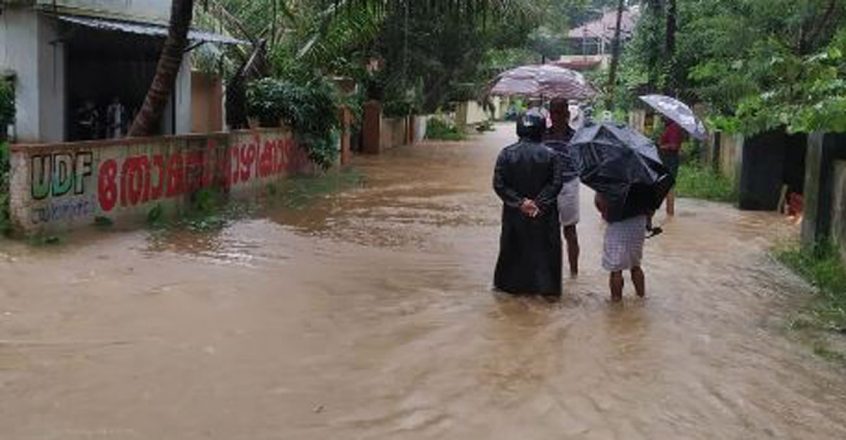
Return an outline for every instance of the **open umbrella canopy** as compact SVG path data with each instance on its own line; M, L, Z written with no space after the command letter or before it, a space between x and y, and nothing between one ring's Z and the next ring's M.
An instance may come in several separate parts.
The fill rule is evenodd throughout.
M546 64L542 65L526 65L502 73L493 81L490 95L507 96L542 97L581 100L586 100L595 96L596 92L589 82L579 72L553 65Z
M668 118L674 121L694 138L701 140L707 139L707 132L705 126L696 116L689 106L674 98L662 95L646 95L639 98L657 111Z
M580 177L583 183L605 196L609 205L608 221L617 221L643 214L648 214L658 209L669 191L675 183L673 178L661 162L656 146L650 139L624 125L590 122L577 132L571 141L571 147L577 151Z

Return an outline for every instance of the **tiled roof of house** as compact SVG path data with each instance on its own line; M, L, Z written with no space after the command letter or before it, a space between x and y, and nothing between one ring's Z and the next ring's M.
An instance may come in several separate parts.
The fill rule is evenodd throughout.
M607 10L601 18L573 29L568 32L568 37L576 39L587 38L599 38L609 41L613 40L617 15L616 10ZM629 36L633 33L640 15L640 8L634 5L623 12L621 24L621 34L625 37Z

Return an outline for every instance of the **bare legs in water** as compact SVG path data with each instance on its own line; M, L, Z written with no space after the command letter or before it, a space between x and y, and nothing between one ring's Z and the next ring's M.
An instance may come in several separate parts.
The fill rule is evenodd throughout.
M611 302L618 302L622 301L624 284L624 279L622 271L610 272L609 285L611 292ZM645 297L646 293L645 288L645 275L641 267L638 266L631 269L631 278L635 288L637 296L641 298Z
M571 276L576 276L578 273L578 262L580 251L577 232L576 225L563 226L563 233L566 244Z

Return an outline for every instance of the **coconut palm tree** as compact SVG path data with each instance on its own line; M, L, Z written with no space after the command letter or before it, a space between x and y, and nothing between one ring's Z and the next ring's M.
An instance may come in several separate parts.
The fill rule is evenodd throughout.
M331 23L330 16L346 13L353 17L344 23L352 27L344 31L328 25L318 26L312 38L307 39L299 54L302 58L324 59L346 47L349 41L361 38L373 38L378 22L388 16L390 12L412 8L425 8L433 13L451 13L473 18L484 18L490 14L522 14L533 11L534 0L454 0L450 1L434 0L323 0L324 10L322 23ZM151 135L155 132L174 88L184 52L188 44L188 35L193 15L194 0L172 0L168 34L160 56L155 75L142 107L130 128L129 135L134 137ZM271 43L275 42L282 31L276 22L277 9L286 12L281 15L289 19L293 16L291 11L304 10L306 2L299 0L259 0L268 7L265 11L274 11L271 26ZM243 0L245 4L255 3L251 0ZM209 0L203 0L206 7ZM354 11L360 12L356 14L349 14Z
M172 0L168 34L163 47L157 66L154 78L148 91L141 109L128 132L130 137L148 136L153 134L157 128L173 90L185 50L188 45L188 36L193 14L194 0Z

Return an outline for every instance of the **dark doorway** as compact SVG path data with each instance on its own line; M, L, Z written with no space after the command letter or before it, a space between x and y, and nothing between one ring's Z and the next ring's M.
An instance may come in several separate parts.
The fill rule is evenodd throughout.
M67 132L71 141L94 138L99 139L109 137L107 119L109 106L116 101L123 107L126 120L130 123L142 104L146 93L153 79L160 50L163 43L162 38L122 32L101 30L65 23L66 47ZM89 116L84 108L87 102L93 103L96 114L96 128L91 129L79 122Z
M748 137L744 143L741 175L739 189L739 208L749 210L777 210L783 186L787 186L787 193L803 194L805 167L805 156L807 149L807 134L788 134L783 128Z

